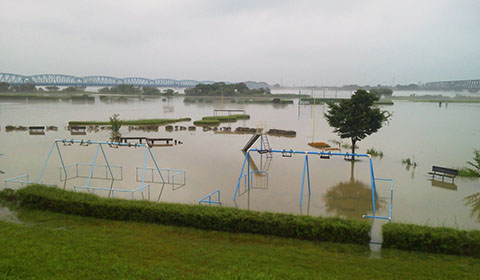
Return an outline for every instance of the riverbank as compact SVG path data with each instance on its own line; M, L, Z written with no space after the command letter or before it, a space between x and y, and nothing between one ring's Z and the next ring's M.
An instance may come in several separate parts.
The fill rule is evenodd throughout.
M18 209L12 213L3 208L3 217L11 217L10 222L0 221L0 246L5 249L0 251L0 278L25 279L106 279L126 278L147 279L360 279L473 279L480 274L480 260L474 258L399 251L392 249L383 249L381 253L373 252L361 245L315 242L250 234L229 233L132 222L124 222L82 217L35 210Z

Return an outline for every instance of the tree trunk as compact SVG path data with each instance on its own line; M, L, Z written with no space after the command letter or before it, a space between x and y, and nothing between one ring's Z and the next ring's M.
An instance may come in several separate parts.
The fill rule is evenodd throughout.
M355 179L354 178L354 169L355 161L352 160L351 163L351 170L350 183L353 183Z
M356 154L355 153L355 149L356 139L355 141L352 137L351 141L352 143L352 154ZM353 155L352 156L352 161L356 160L355 159L355 156Z

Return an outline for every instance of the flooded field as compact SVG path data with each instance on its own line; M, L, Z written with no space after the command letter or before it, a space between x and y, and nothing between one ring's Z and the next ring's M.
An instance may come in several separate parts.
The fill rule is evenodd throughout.
M177 185L153 183L149 200L188 203L195 203L212 191L220 189L222 205L265 211L358 218L371 212L370 169L366 158L353 163L340 157L328 159L310 156L311 195L304 191L302 208L299 204L304 156L283 157L276 153L271 159L253 152L251 165L268 172L268 180L261 174L252 176L252 190L241 189L235 203L233 197L244 158L241 149L250 138L251 134L222 133L218 131L204 131L200 126L194 131L175 129L168 131L161 125L157 131L132 130L122 125L120 132L127 137L172 138L183 143L169 147L153 147L152 151L160 168L182 169L186 171L186 185ZM191 118L190 122L172 124L187 127L205 116L212 116L216 109L243 109L252 118L219 125L234 130L238 127L256 128L259 123L264 123L268 129L296 130L296 137L268 136L271 148L280 150L319 151L307 145L313 141L323 141L337 148L339 139L323 118L327 105L299 105L296 99L294 104L245 104L231 103L229 99L208 102L184 103L182 97L166 99L158 98L108 98L94 97L57 100L27 99L0 99L0 180L28 173L31 180L36 180L54 139L100 140L105 141L110 137L110 130L88 129L85 135L73 135L66 127L69 121L97 120L106 121L115 113L120 114L120 119ZM358 153L365 153L370 147L383 152L383 158L375 158L373 162L376 177L394 179L393 221L446 226L467 229L478 229L480 225L480 183L479 179L456 178L453 184L450 179L434 181L427 174L434 165L455 168L463 167L472 158L474 149L480 149L480 104L444 104L395 101L394 105L381 107L394 115L387 126L359 143ZM135 168L144 166L144 148L127 147L113 148L105 146L105 153L111 165L121 166L122 180L112 182L115 188L135 189L141 185ZM65 164L93 162L96 146L62 145L60 147ZM60 176L60 160L55 150L41 180L63 186ZM6 131L8 125L17 126L57 126L57 130L52 129L40 135L30 135L28 131ZM67 189L86 184L90 166L79 166L77 178L70 179L64 184ZM380 198L377 205L378 215L388 214L388 203ZM377 187L379 198L389 196L389 185L379 183ZM90 185L98 187L111 187L111 180L93 179ZM98 167L94 171L95 178L108 177L105 168ZM401 162L407 157L416 162L416 167L409 167ZM20 184L9 182L7 187L18 188ZM339 92L337 97L347 97L349 92ZM98 195L108 196L107 191L95 191ZM99 156L96 164L104 164L103 156ZM116 193L115 196L129 198L129 194ZM119 175L120 169L113 169L114 176ZM315 97L322 97L323 92L317 91ZM139 193L135 193L135 199L143 199ZM149 158L146 166L154 167ZM145 178L151 179L151 170ZM329 98L334 92L327 92ZM451 92L444 95L453 96Z

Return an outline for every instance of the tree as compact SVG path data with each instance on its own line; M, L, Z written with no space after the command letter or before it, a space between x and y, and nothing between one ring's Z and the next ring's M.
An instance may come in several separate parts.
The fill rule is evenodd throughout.
M328 102L329 110L325 115L328 123L341 138L350 138L352 145L352 154L355 154L355 144L363 139L367 136L378 131L383 125L390 118L391 114L387 111L383 111L378 108L373 108L374 102L380 99L374 93L370 93L365 90L357 90L350 99L343 99L337 104Z
M374 88L376 89L371 89L370 92L373 93L379 97L391 97L393 93L393 90L389 88Z
M55 86L46 86L48 87L44 87L50 92L57 92L59 89L59 87Z
M110 93L110 88L109 87L105 87L100 89L97 91L100 93Z
M110 118L110 124L112 129L111 136L111 140L114 142L119 142L121 136L120 129L120 128L122 124L119 118L119 114L114 113Z
M176 92L172 89L167 89L165 90L161 93L165 96L173 96L175 93Z
M151 87L145 86L143 87L142 88L143 94L148 95L158 95L160 94L160 90L154 87Z
M27 83L27 84L16 85L12 86L13 91L16 92L36 92L36 88L35 84L31 83Z
M128 84L121 84L119 85L111 88L110 91L112 93L133 93L137 94L141 92L140 89L132 85Z
M6 82L1 82L0 85L0 92L8 92L10 87L10 85Z

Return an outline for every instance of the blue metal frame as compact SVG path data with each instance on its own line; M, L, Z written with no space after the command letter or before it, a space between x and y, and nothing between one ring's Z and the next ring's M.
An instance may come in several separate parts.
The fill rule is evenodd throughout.
M363 215L362 218L372 218L385 219L391 221L392 217L393 189L394 183L392 179L376 178L374 177L373 162L371 156L367 154L361 154L328 152L306 151L280 150L270 150L268 152L285 154L286 151L290 155L300 154L305 156L300 194L300 199L299 204L302 208L305 179L306 179L308 187L309 195L311 195L311 190L309 166L309 162L308 157L312 155L326 156L359 157L365 157L369 159L371 183L372 199L372 209L373 215ZM391 182L390 193L389 215L387 217L383 216L376 216L376 199L377 201L376 181L387 181ZM250 149L245 155L240 174L237 183L233 199L234 203L236 201L237 195L241 184L242 178L248 178L245 182L249 191L251 185L250 178L251 173L249 164L250 152L263 152L266 150L258 149ZM245 173L245 165L247 165L247 170Z
M217 204L221 206L222 206L222 204L220 198L220 190L218 189L203 197L203 198L199 200L199 204L204 203L208 203L209 205L213 204ZM216 193L217 193L217 200L212 200L212 196Z
M51 158L54 148L56 148L62 165L60 172L64 172L65 179L68 179L67 167L68 167L73 165L65 165L58 143L62 143L66 145L76 144L85 145L97 145L92 163L90 164L83 164L90 166L89 176L87 178L87 184L83 186L74 186L74 189L87 189L88 191L101 190L107 190L111 192L113 197L114 192L132 192L132 200L135 192L140 190L143 198L143 190L146 188L150 197L150 185L145 183L146 164L149 154L155 166L155 168L164 183L164 179L159 167L153 154L147 144L143 144L121 143L104 141L78 140L56 139L52 145L45 160L38 177L35 183L40 183L50 158ZM102 145L107 145L115 147L145 147L145 153L142 174L142 182L140 187L132 190L125 189L103 188L89 186L93 177L93 168L100 166L106 166L106 167L110 174L112 182L116 179ZM29 184L34 183L29 180L28 174L6 179L5 181L5 185L9 182L17 182L22 184ZM106 165L95 164L100 150L101 151L105 161ZM174 179L175 177L183 172L176 172L172 177L173 184L175 184ZM77 178L78 176L78 162L77 165ZM60 176L60 180L62 180L62 176ZM23 178L27 180L19 180Z
M151 180L144 179L146 180L143 182L154 183L169 184L174 185L178 185L182 186L186 184L186 171L182 169L159 168L158 169L158 170L162 171L166 171L167 173L166 178L167 176L167 181L166 183L162 175L161 180L161 182L157 181L154 180L154 173L153 173L156 169L157 168L145 168L145 170L147 170L152 171ZM139 170L143 170L144 169L140 167L136 167L136 178L137 182L141 182L140 181L138 177L138 172ZM175 182L175 178L183 174L183 182ZM174 174L169 174L172 172Z
M105 177L98 177L92 176L92 179L116 180L121 181L123 180L123 170L122 166L116 165L109 165L111 169L109 169L107 165L105 164L95 164L95 167L104 167L105 169ZM80 175L79 172L79 166L91 166L91 163L71 163L73 164L64 165L66 169L70 170L70 167L74 167L74 169L75 173L69 177L64 178L61 172L65 169L62 167L60 167L60 181L70 180L76 178L88 178L88 176ZM120 170L119 179L117 176L116 178L112 176L113 174L112 169L116 169ZM110 177L108 175L110 170Z

